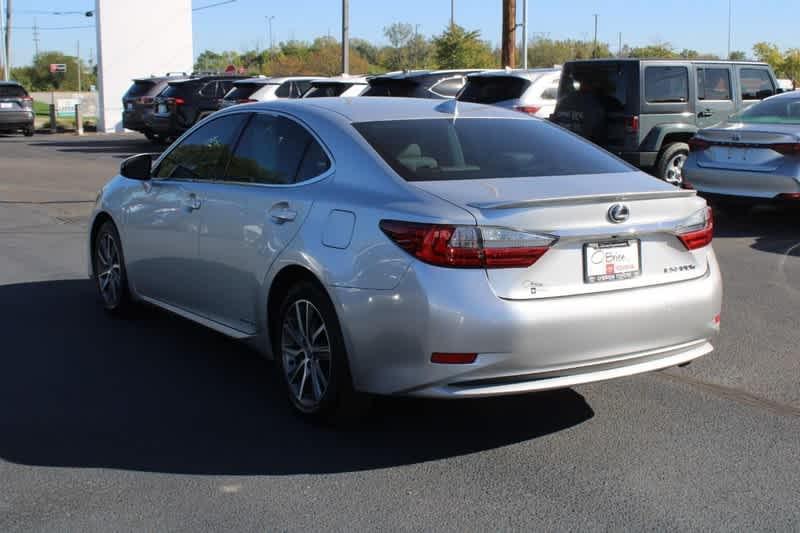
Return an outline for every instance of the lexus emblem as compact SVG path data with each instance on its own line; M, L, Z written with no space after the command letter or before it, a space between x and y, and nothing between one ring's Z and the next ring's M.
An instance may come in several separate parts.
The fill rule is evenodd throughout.
M625 204L613 204L608 210L608 219L613 223L620 223L624 222L628 219L630 214L629 209Z

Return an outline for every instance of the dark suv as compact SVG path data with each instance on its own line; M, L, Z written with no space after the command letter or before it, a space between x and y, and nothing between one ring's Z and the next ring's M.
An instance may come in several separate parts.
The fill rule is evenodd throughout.
M616 154L637 166L651 170L655 176L677 185L682 183L682 168L689 151L687 141L700 129L724 120L730 115L764 98L780 92L774 73L766 63L690 60L613 59L573 61L564 64L559 89L559 98L552 120Z
M34 133L34 115L32 99L21 85L15 82L0 82L0 132L23 132L25 136L32 136Z
M232 89L235 81L246 78L248 76L226 75L205 75L177 81L169 81L166 87L159 95L155 97L152 106L152 113L146 118L146 127L162 140L166 140L177 137L201 119L220 109L225 94Z
M467 74L481 71L474 69L470 70L420 70L397 72L375 76L368 79L369 87L361 96L386 96L442 99L447 98L454 98L465 84Z
M122 98L123 108L123 128L141 132L151 140L155 139L154 133L147 128L146 119L153 111L154 98L166 88L168 82L188 78L187 74L183 73L179 75L169 73L165 76L134 79L133 83Z

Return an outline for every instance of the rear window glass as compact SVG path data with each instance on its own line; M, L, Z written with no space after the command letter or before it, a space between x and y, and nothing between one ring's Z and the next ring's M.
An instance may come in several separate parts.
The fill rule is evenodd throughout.
M626 109L629 99L634 100L635 94L629 95L629 89L633 72L632 66L619 63L602 64L597 63L579 64L568 64L564 69L558 91L559 99L559 108L566 109L577 109L583 107L587 99L601 106L605 111L622 111Z
M748 123L781 124L800 124L800 98L788 98L782 97L762 101L751 106L733 117L737 121Z
M369 89L362 96L382 96L405 97L412 97L416 88L416 84L412 82L404 80L371 80Z
M459 75L459 77L442 80L433 85L429 90L436 95L451 98L455 97L465 84L465 77Z
M469 78L467 83L460 95L457 97L461 101L488 104L492 104L503 101L520 98L530 84L529 81L521 78L509 76L475 77Z
M665 66L663 67L647 67L645 70L645 100L650 103L683 103L688 101L689 92L688 69L684 67L675 67Z
M132 84L127 93L127 97L137 97L146 95L154 88L155 84L154 82L146 81L138 81Z
M773 95L776 92L770 76L765 69L741 68L740 74L742 89L742 99L749 100L763 99Z
M442 118L393 121L365 122L353 124L357 130L398 174L408 181L450 180L550 176L628 172L632 167L575 136L544 122L531 119Z
M304 98L327 97L338 97L349 88L353 85L351 84L332 83L334 84L314 84L304 96Z
M189 90L189 84L169 84L166 89L162 92L160 96L167 97L174 97L183 96L187 94Z
M244 84L242 85L236 85L224 96L225 100L232 100L236 101L250 99L248 98L260 87L252 84Z
M18 85L0 85L0 97L13 98L23 97L28 96L26 90L22 87Z

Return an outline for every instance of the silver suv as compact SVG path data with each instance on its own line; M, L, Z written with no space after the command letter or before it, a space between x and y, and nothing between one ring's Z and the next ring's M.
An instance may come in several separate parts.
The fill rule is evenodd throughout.
M542 118L548 118L554 112L557 99L561 67L522 70L516 69L492 70L468 75L466 84L456 98L460 101L487 104L512 109Z

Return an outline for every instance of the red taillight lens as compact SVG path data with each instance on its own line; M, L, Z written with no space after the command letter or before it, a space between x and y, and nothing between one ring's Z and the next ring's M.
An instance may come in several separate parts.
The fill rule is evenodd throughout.
M181 105L185 104L185 100L182 98L178 97L173 99L173 103L176 105Z
M777 143L769 145L769 148L783 155L800 155L800 143Z
M711 146L711 143L703 139L700 139L696 137L692 137L694 138L689 139L688 143L690 151L695 152L703 151L707 149Z
M410 254L424 262L438 266L458 268L525 268L534 264L556 240L553 236L522 232L506 228L428 224L390 220L380 221L380 228L393 242Z
M635 116L631 116L625 117L625 128L627 133L633 133L638 132L639 128L639 116L633 115Z
M477 353L433 353L431 357L431 362L439 364L469 364L474 363L477 357Z
M251 103L259 101L255 99L246 98L244 99L239 99L238 98L237 103L241 104L242 103Z
M796 201L800 200L800 192L796 192L792 193L781 193L775 196L776 201L777 200L785 200Z
M542 106L516 106L515 105L514 110L525 113L530 115L534 115L540 111L541 107Z
M688 250L694 250L705 246L711 243L713 238L713 215L710 207L705 207L688 218L677 230L677 236Z
M33 103L33 98L30 96L23 96L25 97L21 97L23 107L27 108L31 108Z

